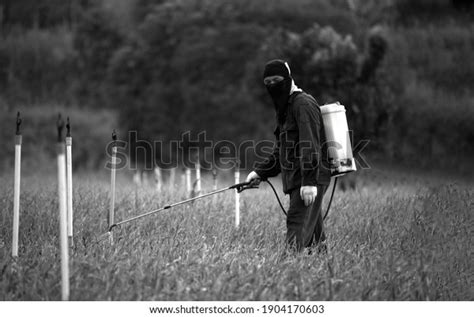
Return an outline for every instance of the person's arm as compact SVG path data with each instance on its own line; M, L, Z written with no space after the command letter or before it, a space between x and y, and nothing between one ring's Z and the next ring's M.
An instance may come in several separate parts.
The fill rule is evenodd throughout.
M255 171L258 175L260 177L263 179L276 176L281 172L280 161L279 157L280 155L280 146L279 137L280 131L278 127L274 133L277 140L272 152L263 162L257 164Z

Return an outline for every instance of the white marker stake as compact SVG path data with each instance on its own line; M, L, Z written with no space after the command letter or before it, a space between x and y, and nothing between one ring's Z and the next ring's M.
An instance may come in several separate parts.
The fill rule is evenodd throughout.
M174 188L175 186L176 170L176 168L172 168L170 171L169 186L170 184L171 188Z
M161 170L161 168L157 166L156 166L154 170L155 175L156 189L158 193L161 192L163 181Z
M62 300L65 301L69 300L69 270L68 255L67 222L67 213L66 190L66 168L65 159L64 144L58 142L57 148L58 158L57 156L58 164L58 181L59 201L60 235L61 263L61 270L62 292Z
M134 173L133 177L133 181L135 185L136 191L138 187L141 186L142 182L141 177L141 173L138 168Z
M190 194L192 190L191 177L191 170L188 168L186 168L186 185L187 195L191 195Z
M182 171L183 173L181 175L181 188L186 188L186 173L184 168Z
M69 245L72 246L73 242L73 200L72 177L72 137L68 136L66 139L66 168L67 190L67 219L68 221L67 230L69 241Z
M239 199L240 195L236 189L235 192L235 223L236 227L239 227L240 221L240 201ZM235 178L235 184L239 183L240 181L240 172L238 168L239 167L237 167L234 174Z
M15 136L15 154L14 177L14 191L13 214L13 225L12 248L12 256L17 258L18 254L19 227L19 226L20 188L21 164L21 151L22 137L20 133Z
M116 172L116 160L117 148L115 144L116 136L114 139L114 144L112 148L111 169L111 179L110 200L110 207L109 212L108 223L109 229L114 223L114 214L115 198L115 194ZM108 232L110 233L109 237L110 243L113 243L113 236L112 232Z
M198 195L201 191L201 173L200 164L198 161L195 166L196 172L196 192Z
M212 172L213 176L213 189L214 191L217 190L217 170L215 169L214 168Z

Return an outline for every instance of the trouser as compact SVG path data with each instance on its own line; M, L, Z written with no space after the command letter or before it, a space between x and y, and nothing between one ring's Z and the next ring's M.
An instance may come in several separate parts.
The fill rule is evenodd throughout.
M289 246L299 251L306 247L310 247L318 244L326 239L324 231L322 209L322 205L323 197L328 187L324 185L317 185L317 196L313 204L306 206L300 196L300 188L297 188L290 192L290 205L287 217L287 233L286 240Z

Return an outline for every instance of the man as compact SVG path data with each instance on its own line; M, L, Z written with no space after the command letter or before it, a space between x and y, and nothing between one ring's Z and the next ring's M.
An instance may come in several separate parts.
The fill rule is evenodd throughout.
M330 181L330 172L327 161L327 147L321 112L318 104L314 98L297 87L294 82L288 64L281 60L272 60L266 64L264 71L264 83L273 101L275 108L277 120L277 127L274 133L277 139L276 145L273 151L265 161L257 165L256 169L247 176L247 181L258 182L262 179L275 176L282 172L283 193L290 195L290 204L287 217L287 231L286 240L289 246L301 251L306 247L311 247L324 242L325 238L322 215L322 200Z

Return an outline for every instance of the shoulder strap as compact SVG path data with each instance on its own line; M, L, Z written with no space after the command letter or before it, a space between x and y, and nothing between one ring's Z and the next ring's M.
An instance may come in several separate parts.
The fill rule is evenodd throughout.
M295 91L294 93L290 95L290 97L288 101L290 104L294 104L293 103L295 99L299 94L304 93L301 91Z

